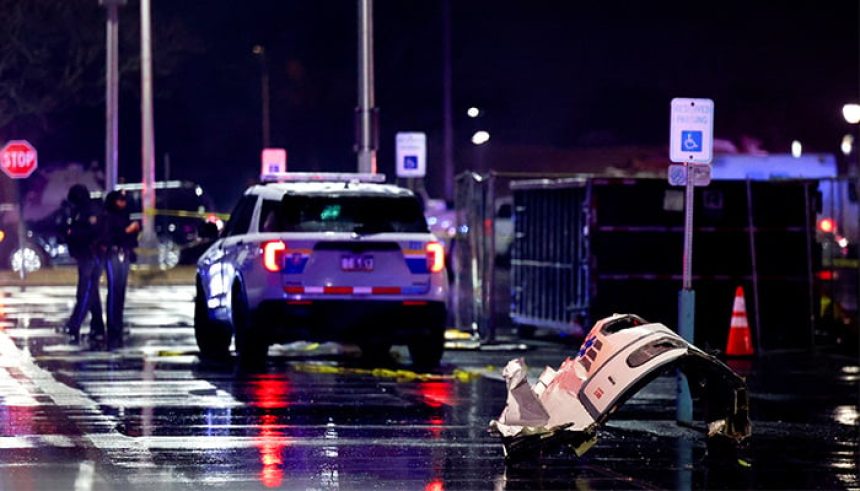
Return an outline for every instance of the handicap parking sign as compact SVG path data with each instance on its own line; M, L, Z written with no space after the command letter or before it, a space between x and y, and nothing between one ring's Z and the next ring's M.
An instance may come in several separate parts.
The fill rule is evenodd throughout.
M714 102L709 99L675 98L671 102L671 111L669 156L672 162L681 163L687 162L702 163L711 163L713 151L713 136Z
M402 178L425 178L427 165L426 142L426 134L422 132L398 132L396 135L396 150L395 154L396 172L397 177Z

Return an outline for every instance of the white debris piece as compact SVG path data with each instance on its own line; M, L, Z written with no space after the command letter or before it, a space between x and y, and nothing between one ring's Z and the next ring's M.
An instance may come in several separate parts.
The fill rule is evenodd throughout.
M571 444L579 456L596 441L596 428L607 420L610 414L664 369L676 365L692 379L703 382L701 386L708 386L709 415L726 417L709 421L709 436L725 436L739 443L749 435L748 400L744 381L718 360L693 346L662 324L648 322L637 316L617 314L597 322L585 339L575 358L567 357L557 371L547 366L533 386L527 380L527 366L523 358L511 360L502 371L508 390L506 406L497 420L491 421L490 428L502 436L507 456L529 449L535 449L553 441Z

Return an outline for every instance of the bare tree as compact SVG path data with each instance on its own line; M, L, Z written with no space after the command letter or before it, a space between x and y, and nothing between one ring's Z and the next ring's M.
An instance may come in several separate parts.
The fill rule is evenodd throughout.
M101 104L104 100L104 12L95 0L0 0L0 142L12 134L31 134L49 131L51 116L67 109ZM154 66L160 98L170 94L170 75L190 54L201 51L201 45L186 29L182 19L163 18L154 26ZM136 75L139 69L139 11L131 4L121 12L121 78L124 90L136 91L139 86Z
M102 15L96 2L83 0L26 0L0 0L0 104L0 130L27 127L46 127L48 114L76 104L97 102L99 81L102 71Z

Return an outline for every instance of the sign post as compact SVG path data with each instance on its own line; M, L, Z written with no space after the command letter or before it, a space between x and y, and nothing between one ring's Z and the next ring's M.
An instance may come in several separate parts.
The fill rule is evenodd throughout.
M710 163L712 159L714 102L709 99L673 98L671 102L670 135L670 161L684 164L680 166L672 165L669 169L669 180L671 185L685 185L685 214L682 283L682 288L679 294L679 310L678 333L689 342L693 343L695 331L695 292L692 287L693 221L694 199L694 186L699 185L707 185L710 181ZM676 412L677 422L690 423L693 415L692 400L687 379L679 369L677 373L677 388L678 394Z
M27 179L38 167L37 151L27 140L11 140L0 149L0 168L9 178L18 180ZM24 221L23 212L24 194L19 183L19 201L18 224L19 253L21 262L19 274L23 281L26 277L26 258Z

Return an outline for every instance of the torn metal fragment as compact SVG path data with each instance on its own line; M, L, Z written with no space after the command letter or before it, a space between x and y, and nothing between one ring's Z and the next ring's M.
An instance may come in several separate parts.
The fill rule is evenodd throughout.
M498 419L490 422L491 430L501 436L507 460L517 459L554 445L571 446L579 457L596 443L596 431L618 407L651 381L671 368L678 368L686 375L693 395L703 403L709 438L726 439L736 445L748 438L751 432L747 387L744 380L716 358L698 349L662 324L648 322L633 314L617 314L597 322L588 334L576 356L567 358L557 370L547 367L533 386L527 380L528 367L522 358L511 360L502 371L508 388L507 404Z

